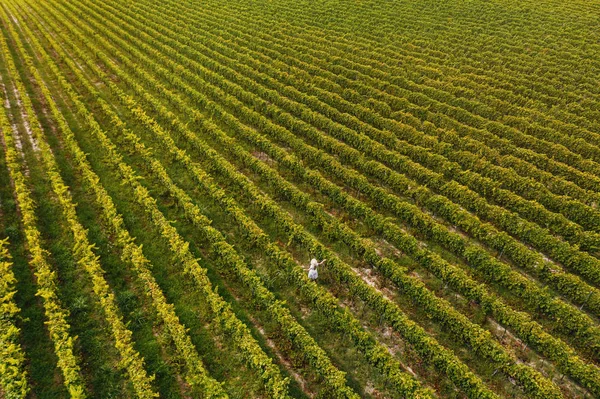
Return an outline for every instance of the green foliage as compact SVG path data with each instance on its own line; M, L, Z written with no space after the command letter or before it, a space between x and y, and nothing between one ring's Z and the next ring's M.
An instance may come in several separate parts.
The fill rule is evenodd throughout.
M8 239L0 240L0 387L7 399L14 399L25 398L29 390L26 371L24 369L25 355L19 343L20 330L15 324L15 320L20 311L14 301L16 279L11 269L12 266L10 254L8 250Z
M171 251L174 261L196 285L220 330L232 339L249 368L255 371L270 397L288 397L288 381L213 285L176 227L164 215L140 176L123 158L124 152L140 158L147 174L159 181L203 240L210 261L247 289L256 307L268 313L302 361L311 366L327 397L359 397L347 384L345 375L277 297L186 191L173 182L170 169L153 154L160 152L192 177L198 191L219 208L244 243L261 253L331 325L333 330L344 333L398 395L417 398L433 396L402 364L330 290L309 280L289 246L328 260L327 270L333 281L365 304L408 343L417 354L470 398L499 397L489 382L498 370L517 383L528 398L562 398L559 382L517 356L515 351L478 323L489 317L500 324L567 376L594 395L600 395L600 370L592 362L600 360L600 328L593 316L600 316L600 211L600 159L595 108L561 109L561 93L546 76L533 83L471 61L468 48L455 56L465 64L452 65L420 39L399 48L384 45L389 33L367 18L360 35L347 38L335 16L303 20L306 11L277 0L248 9L239 3L226 4L228 23L220 21L218 12L185 3L145 1L125 4L80 0L47 2L14 7L27 16L28 45L50 71L90 135L106 154L102 166L115 170ZM91 194L124 264L137 273L184 366L186 382L208 397L227 397L222 385L209 376L186 330L153 277L149 261L126 228L112 200L102 185L10 22L6 23L21 55L36 81L68 152ZM87 269L138 397L153 397L152 377L147 375L90 243L37 121L32 130L41 144L41 157L75 242L74 253L81 267ZM69 313L58 304L56 278L44 260L31 201L13 149L7 157L23 217L24 229L65 383L73 396L84 395L66 319ZM411 302L456 342L495 368L493 376L482 378L405 313L398 304L362 279L340 255L309 232L315 229L393 285L401 299ZM403 253L407 259L480 308L476 319L470 319L404 266L381 253L376 243L323 205L334 206ZM235 197L255 203L258 214L284 232L281 244L274 241ZM465 268L443 258L403 229L402 223L464 262ZM102 126L74 87L81 88L111 126ZM384 27L391 22L382 2L368 2ZM269 14L269 7L287 23L269 28L259 11ZM128 127L129 120L142 127L151 139L145 141ZM322 196L325 205L299 189L301 184ZM301 223L292 217L282 203L303 215ZM526 54L513 68L528 71ZM36 122L30 101L23 101L27 115ZM12 145L8 122L2 120L7 143ZM269 157L262 161L247 149L258 149ZM119 137L117 146L106 133L110 127ZM243 175L248 170L260 182L256 183ZM430 23L430 13L415 25ZM4 58L12 58L3 40ZM494 60L494 52L481 51Z
M3 107L0 113L0 127L5 145L5 152L6 160L14 186L17 203L20 211L24 230L25 238L30 257L30 264L34 271L37 281L38 289L36 294L43 299L45 313L47 320L46 324L58 358L58 366L62 372L65 386L72 398L86 398L84 387L81 376L79 362L74 352L74 337L69 335L68 311L62 307L58 295L56 274L47 262L45 252L41 245L40 233L36 226L35 206L26 183L26 178L22 171L21 160L16 149L11 126L8 121ZM18 76L3 35L0 39L4 58L12 76Z

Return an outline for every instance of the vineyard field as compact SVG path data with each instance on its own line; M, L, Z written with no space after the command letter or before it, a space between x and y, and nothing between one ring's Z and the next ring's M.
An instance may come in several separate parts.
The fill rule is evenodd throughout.
M375 399L388 398L523 399L600 398L600 2L592 1L428 0L0 0L0 301L0 399L113 398L268 398Z

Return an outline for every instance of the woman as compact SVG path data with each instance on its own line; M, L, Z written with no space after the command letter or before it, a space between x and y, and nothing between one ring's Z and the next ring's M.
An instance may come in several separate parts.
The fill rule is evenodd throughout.
M327 260L325 259L320 262L313 258L310 262L310 265L308 274L308 278L314 281L318 278L318 274L317 267L324 263Z

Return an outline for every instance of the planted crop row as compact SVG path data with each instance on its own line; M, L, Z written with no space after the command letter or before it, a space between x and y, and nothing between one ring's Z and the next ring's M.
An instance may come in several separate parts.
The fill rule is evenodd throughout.
M63 216L71 232L73 240L73 254L78 264L86 270L92 282L93 290L99 302L112 333L116 347L120 354L120 366L126 370L135 392L138 398L148 399L159 396L153 390L152 383L154 376L148 376L143 364L144 360L134 347L131 337L131 331L126 327L115 300L114 294L104 277L104 273L98 257L94 252L94 245L89 242L87 232L78 220L75 206L68 188L63 181L51 150L47 143L28 95L23 95L22 102L34 138L39 145L41 157L49 177L53 192L56 196L60 205ZM17 89L21 93L26 93L25 87L21 79L18 75L13 61L10 57L7 61L7 66ZM16 36L13 26L9 24L8 29L25 63L29 61L24 51L20 40L14 40Z
M16 147L11 127L4 107L0 107L0 126L5 146L6 163L9 169L11 179L14 185L15 197L20 212L27 248L30 258L29 262L34 272L38 288L36 294L42 298L48 331L58 360L58 366L61 371L64 384L71 398L86 398L85 388L81 374L79 360L74 352L74 342L75 338L70 335L70 326L68 321L69 313L62 305L59 299L57 276L47 260L46 252L41 245L41 235L37 227L37 219L35 213L35 206L27 183ZM4 36L0 34L0 44L5 61L10 55Z
M274 295L266 289L255 272L248 268L241 257L236 253L232 246L226 243L222 234L217 230L210 226L210 222L191 201L189 197L170 180L166 171L157 161L153 160L150 154L134 135L126 129L102 99L98 97L99 102L104 111L111 115L116 126L123 134L131 149L139 151L147 161L149 167L182 204L187 216L209 241L213 256L218 263L233 270L238 276L252 291L257 304L267 310L281 326L281 330L288 336L298 350L303 353L304 358L314 367L319 376L325 380L330 393L340 398L347 397L353 398L357 397L345 384L345 375L335 368L324 352L307 333L293 318L282 302L275 299ZM80 75L80 80L92 94L98 95L94 89ZM68 82L63 82L65 90L69 89ZM59 73L56 68L55 73Z
M224 398L250 383L270 397L294 397L298 391L342 398L370 395L372 382L401 397L435 397L420 381L473 398L521 394L537 398L600 395L600 328L595 317L600 315L600 156L597 91L589 74L574 82L578 72L597 70L598 62L570 58L583 51L593 55L600 48L587 38L569 39L587 16L571 5L576 22L532 4L522 4L533 14L512 15L519 5L485 5L480 19L467 12L478 4L450 2L446 8L428 3L326 3L235 0L227 3L143 0L126 5L112 0L50 1L11 0L0 13L9 41L3 43L4 58L23 60L8 67L21 115L11 115L43 148L30 157L36 172L44 172L58 209L62 209L78 268L93 278L85 284L112 314L100 314L111 333L128 332L78 215L49 144L56 142L87 191L111 245L144 288L146 309L156 311L169 340L160 342L175 362L157 383L184 383L183 392ZM204 299L212 335L232 346L254 381L225 387L209 376L191 339L154 277L144 253L128 232L123 221L140 215L169 250L171 265L193 282L195 299ZM277 336L277 342L265 342L299 383L290 387L273 359L211 285L212 272L227 289L242 290L244 310L270 316L266 324ZM155 395L130 335L116 353L134 356L125 380L138 396ZM510 67L501 65L524 44L507 40L512 33L523 40L529 23L540 27L545 41L530 37L533 50L559 37L565 38L534 58L542 62L534 72L530 48ZM132 214L120 215L100 177L103 170L111 183L121 180L133 204ZM303 327L270 287L270 279L285 281L284 292L305 317L305 306L319 313L302 318ZM307 277L302 253L328 262L317 282ZM213 266L204 271L182 235L194 234L197 249ZM366 376L351 370L366 386L345 378L360 354ZM37 102L53 129L42 130L31 102ZM166 219L160 202L180 216L181 230ZM142 178L165 189L166 203L151 193ZM260 271L254 269L244 255L259 256ZM480 44L475 63L466 50ZM404 8L403 18L396 27L392 17ZM89 158L79 143L98 150ZM542 20L566 29L553 33ZM443 36L446 15L457 19L448 21L448 36ZM524 71L541 76L528 83ZM460 29L465 29L464 43L456 43ZM212 227L205 202L219 227ZM561 72L555 67L573 64L573 69ZM36 93L22 105L19 96Z
M24 399L30 390L25 367L25 354L19 342L20 330L16 325L15 321L20 311L19 307L15 304L14 297L16 293L16 279L12 270L11 256L8 250L8 239L0 240L0 390L7 399Z
M357 71L351 68L349 69L338 64L341 63L348 62L347 57L355 57L355 54L360 53L361 49L351 45L345 48L347 51L340 53L335 53L336 49L331 47L331 41L341 40L339 37L329 37L325 40L319 40L318 34L316 38L313 31L313 35L309 34L305 35L307 43L314 43L315 41L319 41L323 43L326 50L326 54L321 51L320 57L317 57L317 64L329 65L333 65L338 73L344 70L350 71L351 75L350 78L355 79ZM377 63L373 63L373 58L381 57L381 54L375 54L371 52L356 63L351 64L359 67L365 64L374 67L369 69L365 72L366 74L374 68L375 70L382 65L381 62ZM318 51L312 47L320 47L318 46L304 47L304 49L294 48L290 48L290 42L293 42L295 38L288 36L284 42L288 53L300 53L304 56L308 55L310 58L310 52ZM406 80L401 77L407 73L406 69L401 70L397 69L393 75L397 77L395 79L387 80L386 88L390 81L396 81L401 85L403 81L406 85ZM271 43L273 40L273 35L278 35L277 30L269 29L267 34L260 32L258 34L264 37L268 37ZM246 26L254 24L261 19L260 15L255 18L248 18L253 22L245 22L236 26ZM399 56L397 53L395 56L388 58L388 62L391 64L397 64ZM336 57L329 61L326 61L328 57L331 57L332 51ZM463 106L464 99L455 99ZM428 97L421 96L421 99L429 102ZM408 99L416 99L414 92ZM455 112L464 112L459 108L454 108ZM445 99L444 95L440 93L440 100ZM421 77L415 79L416 83L422 80ZM444 74L438 72L437 74L438 78ZM384 82L375 78L380 84ZM409 65L404 65L405 69ZM290 11L282 11L285 13ZM243 13L239 13L239 15L243 15ZM302 30L301 26L298 30ZM305 54L308 50L309 54ZM421 72L421 74L417 76L423 76ZM389 103L394 105L394 102ZM310 62L314 61L312 58ZM569 130L572 132L573 128ZM414 90L416 87L412 87ZM530 130L535 130L535 128Z
M556 281L554 286L569 297L576 300L587 302L588 305L594 302L591 294L595 294L595 290L579 281L572 276L561 273L560 267L556 265L550 266L549 262L544 262L541 256L536 256L523 245L519 246L517 242L507 237L498 243L497 232L493 235L490 235L490 225L483 228L476 218L470 217L468 223L462 223L467 226L475 224L474 228L466 229L467 233L474 234L476 238L492 244L491 246L499 251L505 250L506 255L518 265L525 267L528 271L540 274L547 280ZM290 146L301 156L307 152L306 147L299 147L299 141L288 134L284 135L280 128L277 132L279 141L285 143ZM400 187L415 186L418 184L405 178L390 170L386 170L385 175L390 176L394 187ZM468 217L468 213L464 212L460 212L460 208L448 201L444 204L455 214ZM320 165L324 167L331 166L331 163L337 164L333 158L323 156L323 160ZM363 178L363 182L360 183L348 184L363 193L366 182ZM375 201L385 206L388 203L389 199L385 201L381 200L382 191L379 189L379 195ZM455 242L458 238L456 234L451 236L452 240L445 239L440 242ZM260 126L267 133L272 133L275 128L271 127ZM419 193L421 197L432 196L426 189ZM149 26L156 26L149 20L144 22ZM574 284L577 288L575 295L571 294ZM414 190L412 197L418 202L419 198L415 197L414 192L419 190ZM486 233L477 235L481 228ZM255 115L249 120L255 120L259 117ZM455 243L451 246L464 246L464 244L457 244ZM545 272L543 271L552 268L552 273ZM408 195L406 188L401 194ZM338 171L335 176L340 178L340 172ZM195 53L195 59L202 56ZM328 167L328 171L335 170L335 168ZM450 223L457 223L456 218ZM204 65L210 64L210 61L206 61ZM313 158L318 159L318 156L310 156ZM304 158L310 162L310 158L306 157ZM347 177L343 181L348 182ZM174 53L169 55L175 57ZM201 82L194 81L200 85ZM365 161L360 164L369 163ZM183 49L178 48L178 50L183 51ZM394 209L395 205L390 208ZM369 193L369 189L365 192ZM517 249L513 249L516 245Z
M201 268L197 261L189 249L189 244L184 241L173 226L169 223L157 207L156 202L139 182L134 170L124 163L114 144L108 138L96 120L80 100L75 97L70 97L77 108L77 113L86 123L108 154L105 158L109 164L117 170L125 182L131 184L136 200L148 213L163 237L170 245L175 257L183 266L205 297L214 317L215 322L227 333L239 349L249 366L256 370L259 374L267 391L274 397L287 398L287 379L282 378L279 371L270 358L265 354L256 341L251 335L249 329L236 317L231 308L213 289L205 269Z
M425 291L423 291L424 287L417 287L414 282L413 285L408 284L408 286L406 282L404 288L412 288L413 292L415 290L419 292L417 292L411 297L423 297ZM462 325L463 327L461 328L464 328L465 322L465 320L460 318L456 313L453 313L453 310L448 310L450 309L449 305L445 304L447 305L441 307L444 309L448 312L453 314L452 315L451 317L454 317L455 325L458 320L462 320L462 323L458 321L458 325ZM111 70L122 80L126 82L127 82L128 79L121 73L113 67L111 67ZM433 299L433 297L425 295L427 300L429 300L430 309L432 309L432 304L440 305L440 302ZM252 199L258 203L265 204L267 200L267 199L263 198L256 197ZM294 226L288 222L287 226L289 226L290 227L286 227L289 231L293 231L297 232L299 227ZM280 225L285 222L285 216L280 216L277 219ZM153 124L146 122L147 124L146 125L148 129L156 129L156 128ZM249 186L245 186L245 189L241 191L244 192L246 196L247 194L250 190ZM360 241L356 239L356 236L353 236L355 240L353 244L356 246L357 245L361 246L360 245ZM201 182L205 182L207 178L197 178L197 180L201 185ZM136 93L141 97L143 97L144 93L143 94L140 90ZM187 140L193 140L193 138L189 136L189 134L185 136ZM277 212L281 215L281 211L278 211L275 209L269 213L271 216L271 212ZM375 253L372 249L369 255L377 256L373 253ZM424 300L421 304L422 305L428 303ZM95 54L99 54L99 50L95 50ZM170 103L172 104L175 102L171 98ZM130 87L135 85L133 83L129 83ZM175 122L171 122L171 125L175 125ZM168 145L166 149L168 149L172 146ZM387 269L390 270L390 268L389 263ZM155 106L155 108L159 108L161 106ZM263 205L263 210L266 206L267 205ZM223 166L219 168L225 168L227 167ZM239 181L238 179L238 183L238 184L242 184ZM438 315L443 312L439 311ZM429 311L434 311L438 309L433 309L435 310L431 310ZM164 136L164 133L159 136ZM151 99L147 100L151 102ZM504 363L501 360L500 363ZM464 333L462 336L465 337ZM231 173L230 171L230 175L232 175ZM233 178L235 177L231 177L229 178ZM328 259L330 258L328 255ZM373 257L371 257L372 261ZM102 58L102 56L99 57ZM134 100L129 100L132 101ZM419 294L421 295L416 295Z
M418 13L418 18L407 18L402 30L414 33L410 41L402 40L403 46L383 46L382 41L389 41L388 35L376 32L378 27L370 21L360 21L372 24L370 29L348 38L347 31L343 23L336 24L311 18L307 8L286 5L279 3L272 9L262 9L263 13L249 15L253 21L264 19L265 15L273 16L272 11L276 9L276 15L285 15L287 24L295 23L294 30L308 30L311 37L325 36L329 41L349 43L356 51L370 50L369 58L376 59L385 55L392 60L403 59L402 53L407 47L418 56L424 57L427 63L433 65L429 70L435 72L435 66L444 66L445 70L459 68L459 73L477 73L474 80L482 80L487 84L499 88L511 88L514 92L529 98L535 98L549 105L564 105L567 98L572 104L567 110L590 118L574 117L569 111L564 117L579 124L594 126L594 119L590 117L589 108L576 105L580 102L590 103L589 99L575 98L575 92L590 93L590 90L596 91L594 83L581 84L577 90L561 91L557 89L558 85L571 85L569 81L558 81L551 79L565 74L571 74L571 70L563 68L556 73L540 76L534 81L528 80L518 74L508 73L506 68L512 68L528 55L521 51L517 58L503 68L499 68L493 63L498 61L498 43L492 44L493 51L483 49L491 44L487 42L477 44L478 52L460 53L463 50L471 48L456 40L449 46L454 49L452 57L448 57L448 52L435 49L442 43L441 49L446 51L447 37L438 35L433 42L418 34L423 31L413 26L415 22L420 23L422 18L427 18L425 9ZM247 14L253 9L228 2L224 9L228 15L237 14ZM480 57L486 62L473 64L474 57ZM569 75L578 81L586 76ZM394 28L402 21L394 20ZM545 62L553 62L553 58L547 58ZM364 12L355 8L354 12ZM518 44L512 47L518 49ZM379 6L374 3L371 7ZM503 42L504 47L509 43ZM379 50L374 53L373 48ZM559 116L565 113L558 112ZM460 28L465 29L461 23ZM380 21L380 16L376 19Z
M234 88L221 77L240 80L240 74L231 70L225 73L211 57L199 68L197 62L191 62L181 55L181 48L174 49L159 45L162 51L175 58L189 69L178 72L187 78L200 76L226 91L235 93L237 97L249 105L262 110L264 115L274 118L282 111L275 106L267 107L266 102L282 106L284 110L336 137L341 137L354 142L361 139L370 148L381 148L377 142L372 141L367 137L371 137L406 156L444 175L446 179L454 179L481 193L486 197L535 221L543 226L547 226L554 232L558 232L568 240L585 248L597 249L600 245L600 235L587 232L561 215L547 211L542 205L532 201L525 200L507 190L501 189L496 182L483 178L478 174L463 170L456 162L451 162L440 156L435 156L423 148L411 145L397 139L392 132L401 128L410 136L415 137L420 135L418 131L398 124L391 126L384 123L386 130L375 129L370 125L317 101L319 113L314 113L306 104L311 104L315 110L314 97L309 97L289 86L277 86L272 88L277 90L268 90L249 79L243 79L242 87L248 91L242 97L239 86ZM597 223L592 221L600 214L595 209L570 202L563 202L555 198L553 204L580 221L587 221L596 227L600 226L600 216ZM468 165L480 165L498 180L503 178L505 174L502 169L490 173L490 165L485 165L485 161L475 162L471 159L466 159ZM259 93L265 100L258 106L254 93ZM207 71L203 65L209 65L219 73ZM332 122L341 118L345 120L343 125ZM190 59L197 60L199 52L194 52ZM132 27L136 23L131 18L127 21ZM521 180L515 187L526 187ZM139 30L132 34L142 36ZM284 125L292 130L294 125ZM101 13L104 18L108 18L108 14ZM370 123L374 123L374 117L370 117ZM457 154L458 159L466 158ZM362 133L353 135L354 131Z
M74 136L67 122L55 103L49 90L34 65L29 62L28 69L38 83L41 92L50 109L52 116L59 127L67 144L71 145L70 149L75 156L80 173L85 179L89 189L93 194L98 206L102 211L102 216L105 224L114 236L115 243L119 246L122 260L132 265L138 276L144 283L153 302L154 307L167 329L187 369L186 380L191 386L201 386L200 390L206 398L226 398L227 396L220 384L209 376L191 340L176 314L173 305L168 303L162 291L149 269L150 263L143 253L141 246L135 244L134 240L124 226L123 218L118 212L112 199L102 186L98 177L93 171L84 154L78 146L74 146ZM28 32L33 44L39 53L40 48L36 38L32 36L26 24L23 29ZM58 72L56 65L46 56L44 59L54 72ZM68 85L65 90L69 89Z
M220 52L229 53L227 58L206 48L202 40L203 34L190 35L190 29L180 25L160 25L149 19L145 19L138 13L125 21L140 30L148 32L152 29L161 33L161 40L177 51L180 56L184 54L191 60L198 62L202 59L202 65L210 68L218 74L240 84L251 92L258 94L271 103L281 105L290 112L298 108L297 103L283 100L281 94L290 99L298 100L326 117L337 121L349 127L363 131L373 128L369 125L395 133L413 144L427 146L457 162L467 169L472 169L499 182L503 188L507 188L530 199L534 199L553 210L564 213L572 219L592 229L600 225L593 220L600 220L600 214L593 208L582 203L555 196L545 186L530 179L524 179L509 169L498 167L472 154L457 151L456 143L442 145L432 138L424 141L422 135L413 128L367 112L365 108L351 103L324 90L311 90L308 94L304 94L294 88L301 86L309 87L286 73L271 67L266 63L250 62L249 67L230 57L233 48L216 43L211 45L218 47ZM583 234L581 228L563 219L552 224L563 236L574 237L577 242L598 247L600 241L594 241L587 237L579 239L575 236ZM256 73L255 70L266 70L284 80L282 85L264 73ZM370 125L349 118L344 112L360 117ZM181 63L197 73L189 61ZM190 41L196 43L193 50L185 43ZM260 82L270 90L259 88L256 82ZM261 54L272 50L261 48ZM228 65L235 65L235 72L230 69ZM243 60L247 63L249 57L245 54ZM241 72L253 79L243 78ZM115 5L121 12L129 12ZM326 102L329 106L321 104L319 100ZM310 96L315 94L319 99ZM108 10L114 13L114 8Z
M597 290L580 281L577 277L564 273L558 265L545 262L541 256L534 253L524 246L505 234L501 234L490 225L484 225L464 211L458 206L447 200L443 201L443 197L435 197L435 203L430 205L430 209L451 215L449 221L458 225L466 231L504 254L518 265L535 274L545 282L549 282L558 290L577 303L584 304L593 311L597 312L598 295ZM347 172L341 171L337 161L313 149L309 151L310 147L304 146L296 139L279 129L277 138L291 148L306 161L314 163L318 161L319 165L354 188L365 194L370 195L373 189L366 184L366 180L359 175L353 174L351 180ZM413 187L417 184L388 169L383 173L391 179L394 187L402 188L401 195L409 195L420 205L427 206L427 199L433 196L426 188L407 190L407 187ZM464 241L456 234L447 233L447 237L437 240L451 249L460 253L464 250ZM376 196L371 198L376 202L393 211L400 206L397 200L389 196L383 197L383 191L376 189ZM544 300L548 295L541 295L538 289L533 295L529 295L529 299L535 299L538 308L546 308ZM425 228L424 233L434 237L442 233L431 232L431 227L426 226L432 222L422 222L418 225ZM505 265L504 272L498 273L497 267L486 274L500 278L508 273ZM507 281L508 286L518 286L517 281L524 281L512 278ZM563 320L568 319L565 308L558 316ZM265 133L272 133L272 129L264 129ZM147 25L155 25L148 20ZM484 255L488 261L490 255ZM570 312L577 312L573 307ZM402 217L401 213L397 215Z
M211 243L216 255L224 256L219 262L233 269L237 274L245 279L245 284L249 286L257 297L257 302L261 302L268 309L277 311L282 320L289 319L282 310L281 305L272 295L266 291L262 285L258 285L258 277L246 267L238 256L233 257L232 247L225 243L221 234L209 226L207 221L185 193L174 185L160 164L151 157L149 152L131 134L124 131L124 135L132 150L139 152L145 159L149 167L169 189L186 210L187 217L191 219L195 226L201 228ZM320 309L336 322L337 328L351 335L358 343L362 350L366 351L369 359L385 371L395 386L402 391L409 392L415 390L415 383L413 379L399 372L398 364L388 355L383 355L388 352L382 347L377 345L375 340L362 330L359 323L341 308L331 307L335 300L326 296ZM293 325L288 323L284 327L291 329L287 333L297 336L298 344L302 345L302 337L299 333L299 327ZM313 358L322 362L316 354L309 351L305 356L309 362ZM143 111L135 107L131 109L140 117L144 117ZM417 391L412 395L425 395L426 391ZM347 395L341 389L338 394ZM276 250L273 244L268 244L272 246L272 251ZM337 386L341 380L337 376ZM322 369L327 372L327 366ZM329 376L330 380L336 376ZM105 112L111 112L105 108ZM300 277L296 273L296 278ZM310 346L306 346L310 351ZM387 361L383 361L387 356ZM322 377L327 377L324 373ZM315 362L315 366L319 365Z
M252 241L256 244L263 243L265 251L268 254L273 254L272 256L279 260L280 263L287 268L289 268L293 265L296 270L299 268L291 258L286 254L282 252L275 245L271 243L266 244L265 240L268 241L268 237L263 233L256 238L253 238ZM242 222L238 222L242 227L246 226L245 228L250 230L250 232L255 231L261 231L259 230L255 230L248 228L248 224L252 225L253 223L244 216L243 212L237 210L236 215ZM300 267L300 271L295 273L296 278L301 277L305 284L307 279L305 274ZM202 184L208 180L208 176L197 175L197 183ZM332 299L331 296L324 293L320 295L322 296L312 297L312 300L316 300L321 297L328 298ZM156 125L150 124L146 126L155 132L159 132ZM369 287L371 292L375 295L382 299L381 295L374 290L373 288ZM366 288L362 280L358 283L355 279L355 284L362 285L362 289ZM398 318L396 314L397 323L401 323L405 318ZM164 132L163 132L161 136L164 140L168 140ZM417 338L424 333L422 331L418 334L414 334ZM236 172L231 170L231 167L228 168L232 174L237 175ZM378 357L382 355L383 352L377 350ZM182 153L180 151L176 151L175 154L179 154L181 157ZM324 303L331 303L329 299ZM254 235L259 234L255 232ZM427 345L431 347L431 344ZM403 322L406 324L406 321ZM140 115L138 112L138 116ZM238 175L240 177L242 175ZM298 275L300 272L300 276ZM435 349L435 345L433 348ZM445 355L446 357L449 355ZM462 385L464 386L464 382ZM242 221L247 220L244 222ZM173 147L168 147L171 148Z
M527 337L526 341L532 343L545 354L561 365L562 370L587 386L600 386L597 382L591 382L598 379L598 371L582 362L568 346L544 332L541 327L508 307L484 291L473 281L468 279L466 275L426 250L420 249L415 239L406 235L399 229L388 223L381 217L369 215L371 226L376 226L377 230L388 232L383 236L394 243L400 243L399 248L415 258L424 266L455 286L463 288L460 292L470 298L487 305L500 320ZM444 310L454 318L451 324L456 328L465 328L465 321L447 304L438 301L412 278L403 276L402 270L388 260L378 259L373 247L364 241L355 233L343 226L293 186L265 167L260 167L257 160L230 140L224 139L225 135L217 130L202 128L205 125L198 116L196 122L201 125L201 131L220 141L221 147L231 152L233 158L241 160L245 167L250 167L274 186L274 191L284 193L283 196L312 217L314 223L325 229L327 233L341 238L351 248L393 281L419 305L434 313ZM225 124L236 132L246 135L254 135L255 139L260 136L250 129L244 128L232 118L228 118L223 109L213 104L211 108L213 117L225 118ZM350 215L359 217L369 209L354 200L349 207ZM315 188L332 190L332 186L314 173L310 182ZM155 109L161 109L159 105L138 86L136 94L141 98L147 99L147 103ZM163 97L167 98L171 105L180 107L181 101L169 95L167 91L158 89ZM471 259L477 259L480 264L484 262L481 258L483 252L471 246L469 253L473 254ZM177 129L184 138L198 146L202 146L190 133ZM111 67L116 76L132 87L131 78ZM248 195L253 191L237 179L241 195ZM557 304L548 296L539 291L530 293L530 299L536 296L544 296L547 302ZM517 284L521 287L525 285L532 291L538 287L521 278ZM570 318L570 309L563 306L559 315L554 316ZM282 155L274 160L290 163L293 157ZM264 204L267 199L258 196L255 191L253 201ZM291 169L298 172L306 170L297 162ZM339 198L348 199L339 189L333 189ZM572 327L576 329L580 327L581 320L573 321ZM192 114L193 110L183 107L180 112ZM587 329L594 329L593 322L587 321ZM295 226L288 226L287 231L299 231ZM171 126L181 126L165 118ZM277 219L285 227L285 218ZM463 333L462 338L470 342ZM489 258L485 258L490 263L494 263ZM507 363L505 358L500 364ZM497 345L495 351L501 350ZM478 346L471 344L476 350ZM147 124L148 129L153 125ZM266 151L271 155L273 151Z
M553 302L548 295L543 295L541 291L527 280L522 277L518 278L516 273L511 275L505 285L509 287L517 285L521 291L524 285L529 288L529 293L524 295L536 303L535 309L547 308L551 303L550 308L561 310L557 313L552 314L552 317L570 319L573 321L569 324L575 329L568 329L569 332L580 329L582 324L586 325L584 335L595 329L592 322L584 317L574 318L569 314L573 312L578 313L576 309L566 307L558 302ZM237 125L233 118L228 117L227 113L192 89L188 86L184 86L184 91L194 98L195 104L210 108L213 115L220 118L224 118L223 123L234 130ZM482 263L481 257L483 256L485 261L495 267L485 274L492 275L497 274L506 275L510 269L504 268L501 273L497 273L499 263L491 261L491 258L482 251L470 246L466 252L471 254L470 259L478 264ZM188 107L180 107L181 101L169 97L169 103L174 106L179 107L182 113L192 115L193 111ZM462 246L455 241L460 237L455 234L440 241L443 242L448 241L454 242L454 246ZM384 204L392 202L389 197L382 199L382 194L379 190L379 196L375 198L377 202ZM258 114L250 112L246 114L246 120L254 121L260 118ZM261 125L261 132L270 133L276 128L271 125ZM356 187L356 183L352 186L367 193L373 188L366 189L364 180ZM288 136L281 140L289 145L296 147L294 140ZM390 207L398 212L398 208L402 206L401 202L397 201ZM252 135L250 128L239 130L239 128L235 131L242 132L246 135ZM417 225L421 227L432 223L430 219L424 222L422 221ZM224 148L230 148L229 143L224 145ZM589 297L589 291L585 291L585 296ZM163 90L161 95L168 96L164 91ZM291 169L299 170L297 165ZM304 149L298 153L307 152ZM465 246L464 242L460 241L463 247ZM229 98L230 103L235 100ZM414 212L414 206L410 212ZM284 156L281 156L276 159L278 160ZM126 82L128 78L123 78ZM287 189L282 192L290 191Z
M339 57L328 62L324 60L332 50L330 45L333 38L329 38L326 43L326 52L322 52L316 57L303 51L313 50L314 45L299 52L303 55L301 60L294 59L293 63L311 73L304 78L308 82L317 82L324 90L331 91L332 81L342 84L338 94L353 102L359 100L364 107L371 108L385 116L396 118L402 122L408 122L403 116L405 112L391 112L390 105L402 110L411 109L418 117L425 117L436 124L443 120L441 127L447 126L456 130L463 135L467 132L483 138L503 152L510 150L509 154L518 154L525 159L533 159L539 167L546 168L550 167L554 172L565 173L584 187L588 187L591 182L600 182L598 178L590 174L582 174L563 164L558 164L552 159L545 156L541 157L522 148L516 146L507 140L480 129L476 129L456 121L441 113L434 114L426 107L413 104L406 100L393 96L389 92L377 90L358 81L354 75L349 79L342 76L340 68L345 68L337 65ZM270 59L282 58L282 53L288 62L293 57L298 57L299 49L289 49L289 42L295 38L288 36L280 40L282 44L275 44L279 41L270 28L268 33L252 31L249 36L252 40L241 40L239 31L257 22L255 18L250 21L240 20L240 24L235 24L234 34L227 38L243 46L254 45L259 40L269 44L269 48L262 46L259 54L279 54ZM383 80L370 78L375 87L387 87L388 83ZM234 29L217 22L219 27L218 34L222 36L225 29ZM329 82L324 83L321 79L315 80L314 76L325 73ZM201 20L195 19L194 26L205 21L206 15ZM445 137L457 137L451 132L445 131ZM308 35L310 44L318 40L313 36ZM363 102L358 94L368 96L368 101ZM332 72L324 72L317 65L330 69ZM357 50L349 46L348 51L353 53ZM459 140L453 145L461 144L463 140ZM191 15L198 12L195 10L190 10ZM297 82L296 86L301 87L302 82ZM282 70L289 70L287 64ZM263 63L262 67L268 66L267 62ZM210 29L202 31L205 35ZM203 10L205 14L211 10ZM421 128L427 130L427 125ZM409 99L415 98L412 94ZM186 18L187 14L181 17ZM275 52L277 48L279 53Z
M511 233L519 233L535 244L543 246L544 251L557 258L569 268L573 267L585 276L593 279L599 275L595 271L598 267L599 261L590 256L580 252L555 237L550 236L542 229L530 223L524 223L513 215L511 219L506 218L511 216L502 208L490 205L477 197L470 196L468 191L458 193L454 190L446 190L454 194L454 199L461 199L460 203L480 211L487 211L486 216L493 215L494 221L498 220ZM435 173L411 163L403 164L391 153L384 148L379 155L383 155L395 167L412 174L419 176L430 184L434 178ZM301 129L303 133L309 132L313 138L323 141L327 141L327 137L314 130L308 129ZM276 121L286 120L286 115L277 113ZM452 183L446 185L442 178L439 186L446 188L450 187L454 188ZM288 122L298 130L300 123L296 120ZM174 73L186 74L186 71L181 68ZM164 79L172 79L165 75ZM201 84L197 79L196 83Z

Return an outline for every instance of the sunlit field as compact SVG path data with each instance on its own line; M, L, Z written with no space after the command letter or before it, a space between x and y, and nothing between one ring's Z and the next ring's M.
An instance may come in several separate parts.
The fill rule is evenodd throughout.
M145 398L396 398L545 399L600 398L600 1L440 0L4 0L0 2L0 268L0 398Z

